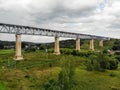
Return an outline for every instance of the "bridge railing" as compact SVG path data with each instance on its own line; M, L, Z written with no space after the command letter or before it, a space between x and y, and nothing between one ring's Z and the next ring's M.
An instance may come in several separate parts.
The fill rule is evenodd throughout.
M0 33L16 34L21 34L30 35L34 35L47 36L51 36L56 37L54 36L69 38L73 38L88 39L95 39L102 40L100 39L104 40L108 40L111 38L106 37L91 35L85 34L75 33L69 32L59 31L47 29L34 27L26 26L18 25L8 24L0 23Z

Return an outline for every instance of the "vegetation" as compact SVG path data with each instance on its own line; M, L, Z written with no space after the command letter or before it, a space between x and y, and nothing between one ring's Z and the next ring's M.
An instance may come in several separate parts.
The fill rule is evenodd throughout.
M107 49L111 49L114 45L114 41L116 40L113 40L109 41L105 41L105 47L101 49L98 45L98 41L95 42L95 46L96 50L95 52L88 51L84 49L88 49L88 41L82 41L81 51L76 51L72 49L73 47L71 43L70 49L66 48L62 48L61 51L62 55L56 56L52 53L53 49L49 48L48 53L44 50L49 47L48 46L53 44L42 45L38 45L40 48L40 50L33 50L23 51L24 60L22 61L14 61L13 58L15 53L14 49L4 50L0 50L0 90L120 90L120 72L119 55L110 55L107 53Z
M95 56L96 55L91 55L89 59L86 60L85 64L87 68L87 70L91 71L95 70L96 71L104 71L108 69L111 70L117 69L118 68L118 64L119 62L114 58L116 57L109 56L102 53L99 53L99 54Z
M120 40L115 40L114 45L112 48L114 50L120 50Z
M7 89L4 85L0 83L0 90L7 90Z

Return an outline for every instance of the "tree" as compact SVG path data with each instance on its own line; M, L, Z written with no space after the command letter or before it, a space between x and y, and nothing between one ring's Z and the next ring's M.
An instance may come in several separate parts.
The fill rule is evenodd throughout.
M0 42L0 49L4 49L4 45Z
M60 73L59 72L58 84L60 88L60 90L68 90L72 89L75 84L75 82L73 78L75 69L75 66L73 65L75 65L73 60L74 60L71 56L70 60L66 60L63 58L61 59L64 59L60 61L62 61L62 69Z
M120 40L116 40L114 43L114 46L111 48L114 50L120 50Z
M46 48L45 44L41 44L40 49L41 50L45 50Z
M119 68L118 67L118 61L114 58L116 57L109 56L106 54L100 53L97 55L91 55L88 60L87 60L85 65L86 65L87 70L91 71L95 70L96 71L104 71L108 69L110 70L115 69Z

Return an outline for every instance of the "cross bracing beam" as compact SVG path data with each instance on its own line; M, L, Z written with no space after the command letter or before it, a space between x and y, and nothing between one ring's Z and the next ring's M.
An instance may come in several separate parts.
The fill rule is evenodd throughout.
M0 23L0 33L16 34L21 34L30 35L34 35L49 36L56 36L60 37L73 38L88 39L96 39L105 40L109 40L109 38L107 37L98 36L85 34L74 33L70 32L59 31L47 29L40 28L28 26L16 25L10 24Z

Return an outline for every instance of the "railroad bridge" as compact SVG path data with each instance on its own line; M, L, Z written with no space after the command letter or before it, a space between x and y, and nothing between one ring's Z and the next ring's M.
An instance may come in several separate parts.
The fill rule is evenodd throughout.
M76 38L76 50L79 51L80 51L80 39L90 40L90 45L89 49L92 51L94 51L94 40L100 40L99 42L99 46L102 47L103 47L103 41L106 40L110 40L110 38L109 37L105 37L93 35L84 34L69 32L60 31L56 30L47 29L34 27L28 26L18 25L10 24L0 23L0 33L15 34L16 36L16 47L15 56L15 60L22 60L23 58L21 51L21 36L22 34L27 35L33 35L44 36L48 36L55 37L54 53L55 55L59 55L60 53L59 43L59 39L60 37L69 38Z

